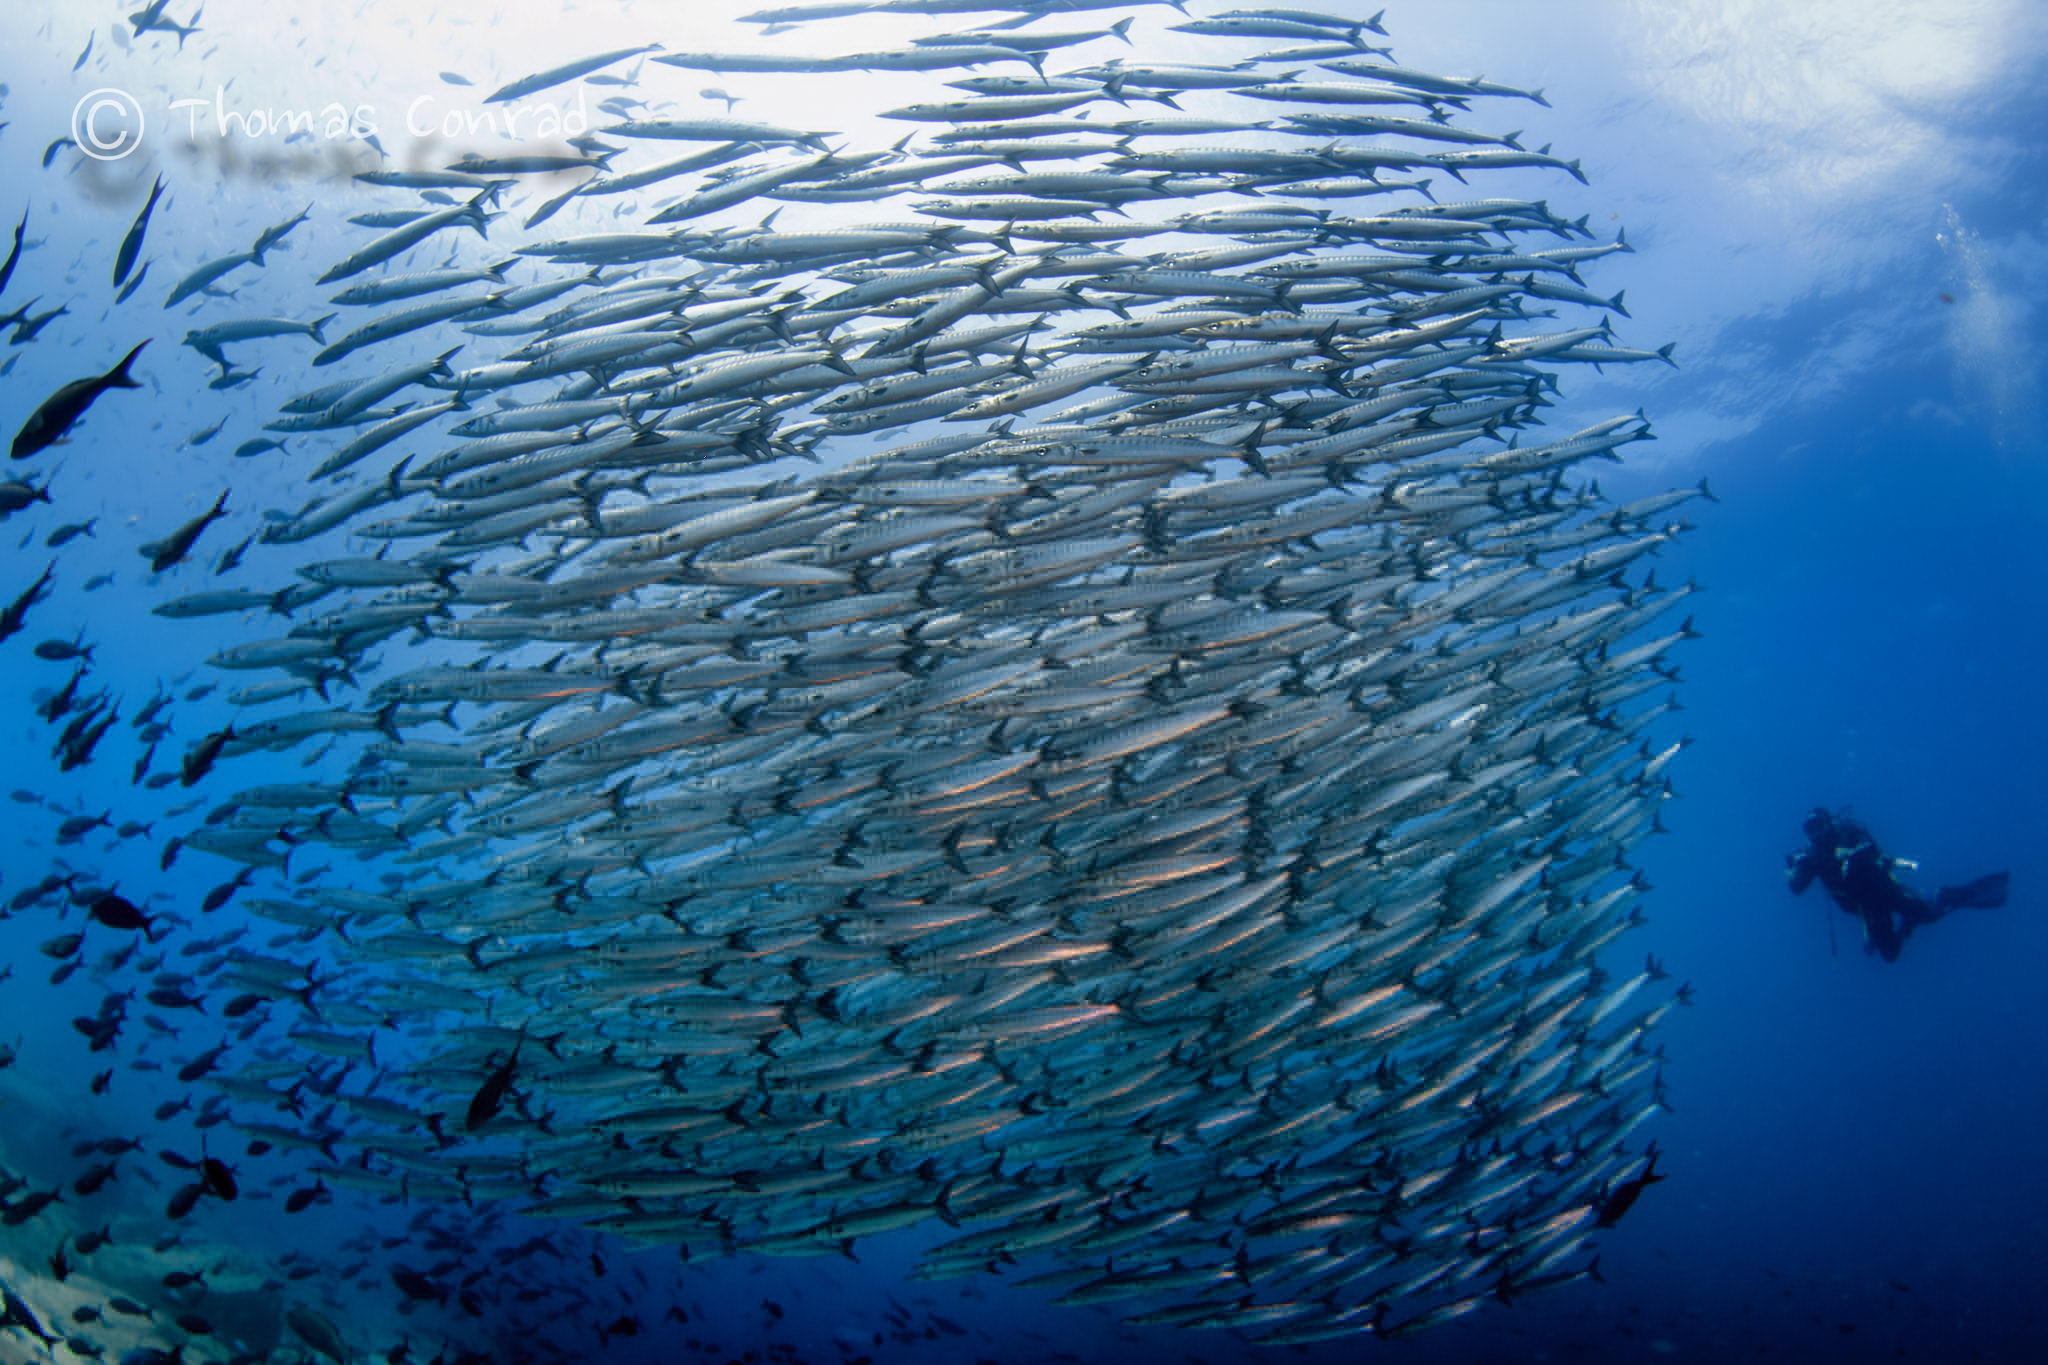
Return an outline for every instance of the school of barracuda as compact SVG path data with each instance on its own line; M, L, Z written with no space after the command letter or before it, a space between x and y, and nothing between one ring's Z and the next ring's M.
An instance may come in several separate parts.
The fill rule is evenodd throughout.
M995 14L990 25L850 57L609 52L504 87L510 101L634 58L698 73L885 71L945 85L883 115L916 130L896 146L860 151L834 129L718 118L669 118L622 92L583 157L480 159L384 182L437 195L325 272L343 321L223 320L186 338L207 352L296 330L369 370L304 394L277 418L312 491L264 529L272 585L189 594L159 608L171 616L287 609L294 624L215 655L220 668L276 672L237 695L249 708L184 759L220 802L183 845L267 869L329 845L399 877L339 872L249 907L309 933L301 952L233 950L212 983L281 1001L301 1053L356 1063L323 1121L306 1123L285 1080L211 1072L247 1128L322 1156L322 1181L414 1196L503 1201L696 1255L828 1253L899 1228L952 1224L919 1273L938 1277L1009 1264L1069 1305L1133 1300L1134 1322L1241 1329L1269 1342L1408 1332L1579 1274L1608 1201L1647 1172L1629 1137L1659 1107L1649 971L1612 976L1595 961L1630 925L1644 884L1627 856L1657 824L1673 747L1652 744L1686 589L1638 576L1691 489L1615 506L1574 475L1650 432L1638 415L1545 434L1559 366L1665 357L1617 344L1578 267L1617 249L1537 201L1445 195L1486 167L1577 167L1462 121L1537 93L1394 66L1372 22L1280 8L1188 17L1121 0L901 0L761 12L754 23L816 26L853 14ZM658 186L675 197L633 230L525 241L488 268L372 273L490 224L521 175L591 169L531 213ZM237 755L333 743L347 774L228 792ZM1166 34L1217 45L1214 62L1144 60ZM428 1057L386 1069L379 1026ZM609 164L681 142L691 154L630 169ZM1130 11L1111 26L1049 30L1097 10ZM751 226L701 224L728 209L777 213Z

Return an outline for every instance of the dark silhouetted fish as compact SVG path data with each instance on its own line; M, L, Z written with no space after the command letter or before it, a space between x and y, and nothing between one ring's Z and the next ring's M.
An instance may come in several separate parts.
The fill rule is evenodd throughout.
M121 240L121 250L115 251L115 284L119 284L135 266L135 258L141 254L141 240L150 228L150 215L156 212L156 202L164 192L164 176L159 176L150 188L150 196Z
M523 1042L523 1037L514 1047L505 1061L492 1070L470 1101L465 1112L465 1128L474 1132L490 1121L499 1112L508 1093L516 1071L519 1049Z
M9 1327L18 1328L48 1347L54 1346L57 1338L48 1331L33 1310L10 1288L0 1284L0 1304L4 1304L4 1316L0 1316L0 1328Z
M348 1365L350 1350L336 1325L317 1311L303 1304L292 1304L285 1309L284 1320L294 1333L314 1351L339 1365Z
M12 247L4 263L0 263L0 294L3 294L21 256L28 210L25 206L22 215L13 233Z
M47 485L39 487L20 480L0 481L0 520L37 502L51 502Z
M182 761L180 779L183 785L189 787L201 780L212 768L225 745L235 737L232 726L228 726L207 736L189 752Z
M228 492L224 488L211 508L187 521L162 540L142 546L142 553L149 558L152 572L161 572L182 561L207 527L224 515Z
M70 641L52 639L39 642L34 648L33 652L37 658L59 662L75 660L83 660L90 664L94 647L84 643L82 634Z
M1656 1163L1660 1153L1653 1142L1647 1150L1647 1160L1640 1172L1614 1184L1602 1194L1597 1211L1597 1224L1602 1227L1612 1227L1632 1209L1644 1191L1652 1184L1660 1182L1666 1178L1655 1171Z
M203 1183L192 1183L180 1187L173 1195L166 1205L166 1216L174 1221L180 1220L189 1215L199 1200L207 1192Z
M115 929L139 931L147 935L155 920L123 896L109 890L95 898L87 908L87 913L94 921Z
M101 375L74 381L62 387L35 411L14 438L11 448L11 458L20 459L30 457L58 442L102 394L111 388L138 388L141 384L130 377L128 370L139 353L148 343L148 339L136 345L115 367Z
M207 1193L224 1201L233 1201L238 1197L239 1189L234 1173L225 1163L208 1155L201 1160L202 1183Z
M0 642L21 631L28 610L46 595L56 567L53 560L35 582L0 610Z

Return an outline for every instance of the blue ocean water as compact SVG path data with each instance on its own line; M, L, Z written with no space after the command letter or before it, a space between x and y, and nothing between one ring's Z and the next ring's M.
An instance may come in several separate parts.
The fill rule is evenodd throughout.
M1552 108L1515 107L1526 141L1580 159L1591 186L1521 172L1484 192L1539 194L1638 246L1588 271L1599 292L1628 289L1627 343L1676 346L1679 364L1570 375L1557 423L1643 406L1660 434L1599 478L1617 499L1708 479L1719 502L1687 505L1697 529L1661 554L1659 579L1700 581L1673 738L1689 736L1659 837L1639 857L1654 889L1624 955L1653 954L1697 994L1663 1026L1669 1110L1650 1123L1667 1179L1598 1244L1602 1276L1396 1342L1257 1349L1221 1335L1127 1330L1109 1312L1055 1308L994 1278L928 1283L904 1279L924 1233L862 1245L859 1258L692 1264L480 1209L388 1205L350 1194L287 1220L272 1201L209 1206L180 1246L145 1252L170 1224L157 1213L185 1177L153 1152L234 1154L244 1139L153 1114L182 1087L132 1062L187 1058L204 1022L155 1010L183 1039L152 1039L136 1008L116 1049L94 1054L68 1021L97 1011L106 987L91 967L53 985L41 943L80 924L37 907L0 924L11 973L0 987L0 1042L11 1048L0 1162L40 1185L75 1177L74 1140L121 1134L143 1139L101 1199L138 1276L221 1245L271 1267L287 1249L316 1254L330 1315L377 1355L440 1330L509 1358L539 1340L574 1358L873 1360L1347 1360L1385 1349L1419 1360L2030 1360L2048 1351L2035 1263L2048 1186L2035 1155L2048 1037L2037 1016L2048 732L2036 699L2048 649L2048 451L2032 418L2042 396L2044 187L2041 15L2024 3L1635 6L1599 0L1532 8L1504 3L1391 7L1386 20L1399 61L1544 88ZM308 267L347 251L346 214L395 204L278 145L195 159L165 148L151 164L172 187L149 229L146 284L117 307L107 268L149 186L139 167L42 158L87 90L132 86L154 111L176 98L378 105L392 125L414 91L454 104L444 66L487 88L575 51L638 43L675 17L619 4L433 15L384 5L355 26L215 0L192 39L129 33L125 14L22 4L1 16L0 238L26 205L29 244L0 308L70 309L0 360L0 420L10 432L56 385L103 368L146 334L142 393L112 393L53 462L52 498L0 526L9 598L54 559L57 587L0 655L7 782L47 804L9 803L0 898L62 865L188 914L190 935L282 933L229 907L202 921L194 904L234 868L192 853L158 866L179 789L137 791L132 715L161 686L182 698L215 677L195 663L246 628L150 616L164 597L210 586L198 561L152 582L135 550L232 490L201 559L258 528L258 509L303 501L289 465L230 454L284 397L323 381L304 340L280 337L246 353L266 374L246 390L209 391L210 367L175 345L192 305L157 307L181 273L315 204L280 259L297 283L250 296L295 318L319 315ZM2009 868L2012 904L1943 921L1888 965L1867 954L1855 920L1785 890L1781 863L1813 805L1851 806L1891 852L1918 860L1924 888ZM33 699L68 675L30 647L81 631L97 648L91 683L120 697L124 718L88 766L60 774ZM388 1269L431 1263L482 1286L547 1284L547 1298L495 1300L488 1315L406 1301ZM233 713L218 694L175 702L157 770ZM35 1221L0 1230L9 1287L42 1282L49 1240ZM152 830L53 847L62 814L104 811ZM754 36L708 6L668 46L746 48ZM293 1189L296 1155L233 1158L250 1188ZM43 542L57 524L98 517L96 532L51 552Z

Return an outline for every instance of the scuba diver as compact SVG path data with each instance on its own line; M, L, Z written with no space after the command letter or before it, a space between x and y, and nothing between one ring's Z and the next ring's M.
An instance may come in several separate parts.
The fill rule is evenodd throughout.
M2006 904L2009 875L2001 871L1960 886L1940 888L1931 902L1896 877L1897 869L1917 869L1916 863L1883 855L1864 826L1845 812L1838 814L1817 807L1803 823L1809 846L1786 858L1786 872L1793 895L1801 894L1817 879L1839 907L1863 920L1867 950L1876 952L1888 962L1895 961L1909 934L1959 908L1996 908Z

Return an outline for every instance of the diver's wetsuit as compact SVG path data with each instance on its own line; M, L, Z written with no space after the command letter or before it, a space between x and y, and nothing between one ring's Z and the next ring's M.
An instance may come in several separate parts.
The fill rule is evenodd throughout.
M1932 903L1896 878L1894 870L1900 861L1884 856L1859 821L1818 809L1805 822L1809 846L1786 859L1791 892L1801 894L1817 879L1840 908L1862 918L1870 946L1888 962L1896 960L1905 940L1915 928L1931 923L1958 906L1995 907L2005 902L2007 875L2001 872L1960 887L1942 887Z

